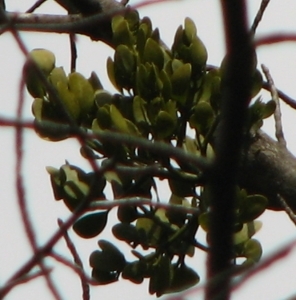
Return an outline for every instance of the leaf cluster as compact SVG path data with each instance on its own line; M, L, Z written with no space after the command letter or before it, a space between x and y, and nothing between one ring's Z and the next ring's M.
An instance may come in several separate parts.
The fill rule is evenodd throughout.
M113 235L130 246L135 257L135 261L129 262L116 246L107 241L99 240L100 250L95 250L90 256L93 277L101 284L107 284L118 280L119 276L138 284L149 277L149 293L159 296L165 293L181 291L199 282L199 274L185 264L185 256L193 256L197 247L207 250L206 246L201 247L196 239L196 232L201 229L208 231L211 212L211 197L203 171L172 160L169 153L165 156L139 147L120 144L113 140L102 142L95 135L101 132L116 132L136 138L141 137L153 142L161 142L184 149L184 155L188 153L212 160L215 156L215 134L220 122L221 92L226 84L227 56L223 61L220 68L207 68L207 50L197 34L197 30L192 20L186 17L184 24L177 29L171 50L162 44L158 28L154 29L149 18L140 19L137 11L127 10L124 15L116 15L112 20L113 42L115 46L114 56L107 61L108 77L119 93L112 94L104 89L98 77L93 73L88 79L78 72L73 72L67 75L62 67L56 67L54 54L44 49L33 49L24 68L24 73L28 90L34 99L32 109L36 123L36 130L41 137L53 141L59 141L71 136L71 131L56 131L49 127L37 126L46 120L56 124L73 124L92 136L80 150L83 157L99 161L103 165L112 158L116 165L99 177L93 172L88 173L68 162L59 168L48 167L55 200L62 200L72 212L91 195L88 207L105 199L106 182L111 185L114 200L134 198L152 199L158 197L156 179L167 180L171 192L166 201L172 206L168 209L152 205L120 205L117 210L118 223L112 227ZM236 221L233 231L233 258L245 257L244 264L250 265L259 260L262 252L260 243L251 237L260 229L260 223L255 219L263 213L267 205L267 199L260 195L248 195L244 189L237 187ZM80 236L87 239L98 236L104 229L108 220L109 210L99 210L91 213L86 212L73 223L73 230ZM263 103L259 98L250 105L244 133L250 135L260 128L263 119L271 115L275 108L274 102ZM258 94L262 85L262 76L256 68L257 62L254 58L254 69L252 98ZM154 167L154 172L143 172L149 167Z

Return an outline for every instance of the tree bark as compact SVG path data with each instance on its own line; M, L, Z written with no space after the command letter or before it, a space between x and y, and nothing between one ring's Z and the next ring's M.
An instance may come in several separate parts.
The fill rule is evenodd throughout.
M296 211L296 158L284 147L261 130L252 138L248 142L245 155L243 157L242 165L240 169L239 181L250 193L259 193L265 195L269 201L268 208L275 210L284 210L278 199L278 195L285 199L285 200L292 210Z

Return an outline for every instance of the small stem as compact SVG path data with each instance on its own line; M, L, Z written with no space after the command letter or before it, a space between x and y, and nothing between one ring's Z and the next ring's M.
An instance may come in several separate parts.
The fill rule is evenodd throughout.
M272 98L272 100L274 100L276 104L276 108L274 114L275 123L276 137L280 145L284 148L286 148L286 141L284 137L282 122L281 118L281 114L279 98L274 82L269 70L266 66L262 64L261 66L267 80L270 87L270 91Z
M255 35L256 30L259 24L262 19L264 13L270 1L271 0L262 0L261 3L260 7L256 15L252 25L250 31L252 35Z

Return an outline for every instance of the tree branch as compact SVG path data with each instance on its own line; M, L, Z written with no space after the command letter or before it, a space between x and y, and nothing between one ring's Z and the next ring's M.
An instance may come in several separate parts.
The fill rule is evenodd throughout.
M258 193L267 196L269 201L268 208L276 210L282 210L283 208L281 204L278 200L278 194L283 197L290 207L296 212L296 158L285 148L281 146L278 142L274 140L261 130L260 130L256 136L250 139L246 147L247 148L240 171L240 183L251 193Z
M272 100L274 100L276 104L276 108L274 113L276 137L278 141L282 146L282 147L286 148L286 141L284 136L281 118L281 114L279 98L275 85L268 68L264 65L262 64L261 66L267 80L270 87L270 91L272 98Z
M254 50L251 43L247 22L245 2L241 0L222 0L221 3L223 14L228 62L222 84L222 94L221 125L218 129L216 145L216 159L212 171L209 175L211 194L211 208L212 214L210 222L209 239L210 251L208 259L208 285L206 291L206 299L230 299L230 282L231 276L219 276L219 274L228 270L231 268L232 252L233 245L232 240L234 221L234 207L236 176L238 169L238 164L243 141L243 127L247 108L250 100L251 82L251 78L253 71L253 60ZM216 281L210 280L217 277Z

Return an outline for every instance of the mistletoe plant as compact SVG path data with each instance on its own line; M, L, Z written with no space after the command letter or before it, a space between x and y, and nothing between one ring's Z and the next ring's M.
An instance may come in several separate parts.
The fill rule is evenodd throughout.
M184 155L189 154L210 159L215 156L215 136L220 123L221 90L224 84L223 78L227 64L227 57L223 61L220 68L207 67L207 49L197 35L196 28L192 20L187 17L184 24L177 29L172 47L168 48L162 43L158 29L154 29L149 18L140 19L137 11L129 9L122 15L116 15L112 20L113 42L115 50L114 57L107 60L108 77L119 93L112 94L105 90L96 74L92 73L88 79L76 71L67 75L62 67L55 67L55 55L46 49L36 49L31 52L24 68L27 88L34 99L32 109L35 119L35 130L41 137L50 141L59 141L77 134L78 128L85 138L81 153L86 159L93 160L103 168L109 164L103 173L87 172L67 162L59 168L47 167L55 199L63 201L72 213L83 204L85 208L73 224L73 230L81 237L87 239L97 237L106 226L110 209L103 209L95 205L106 199L105 190L108 182L112 188L114 201L125 199L117 208L118 221L112 228L113 235L130 246L135 259L129 262L118 248L107 240L98 240L99 249L90 254L89 262L92 269L92 277L100 284L109 284L122 277L140 285L144 278L149 278L149 292L158 296L167 293L181 291L198 283L200 279L198 273L186 264L186 256L194 256L195 249L208 251L207 245L201 245L196 239L197 230L208 231L211 212L210 195L206 177L196 166L175 161L168 151L166 155L135 145L119 144L115 139L102 142L98 135L103 132L115 132L135 138L143 138L157 145L166 144L184 150ZM233 260L234 269L252 265L259 260L262 252L260 243L251 237L259 230L261 224L256 218L263 213L267 206L267 198L257 194L250 194L241 186L237 186L234 229ZM246 138L253 135L260 128L263 119L274 113L275 105L273 101L262 103L260 97L250 103L244 134ZM163 207L152 199L158 198L156 178L168 181L170 192L165 200L169 204ZM254 54L252 97L261 91L262 79Z

